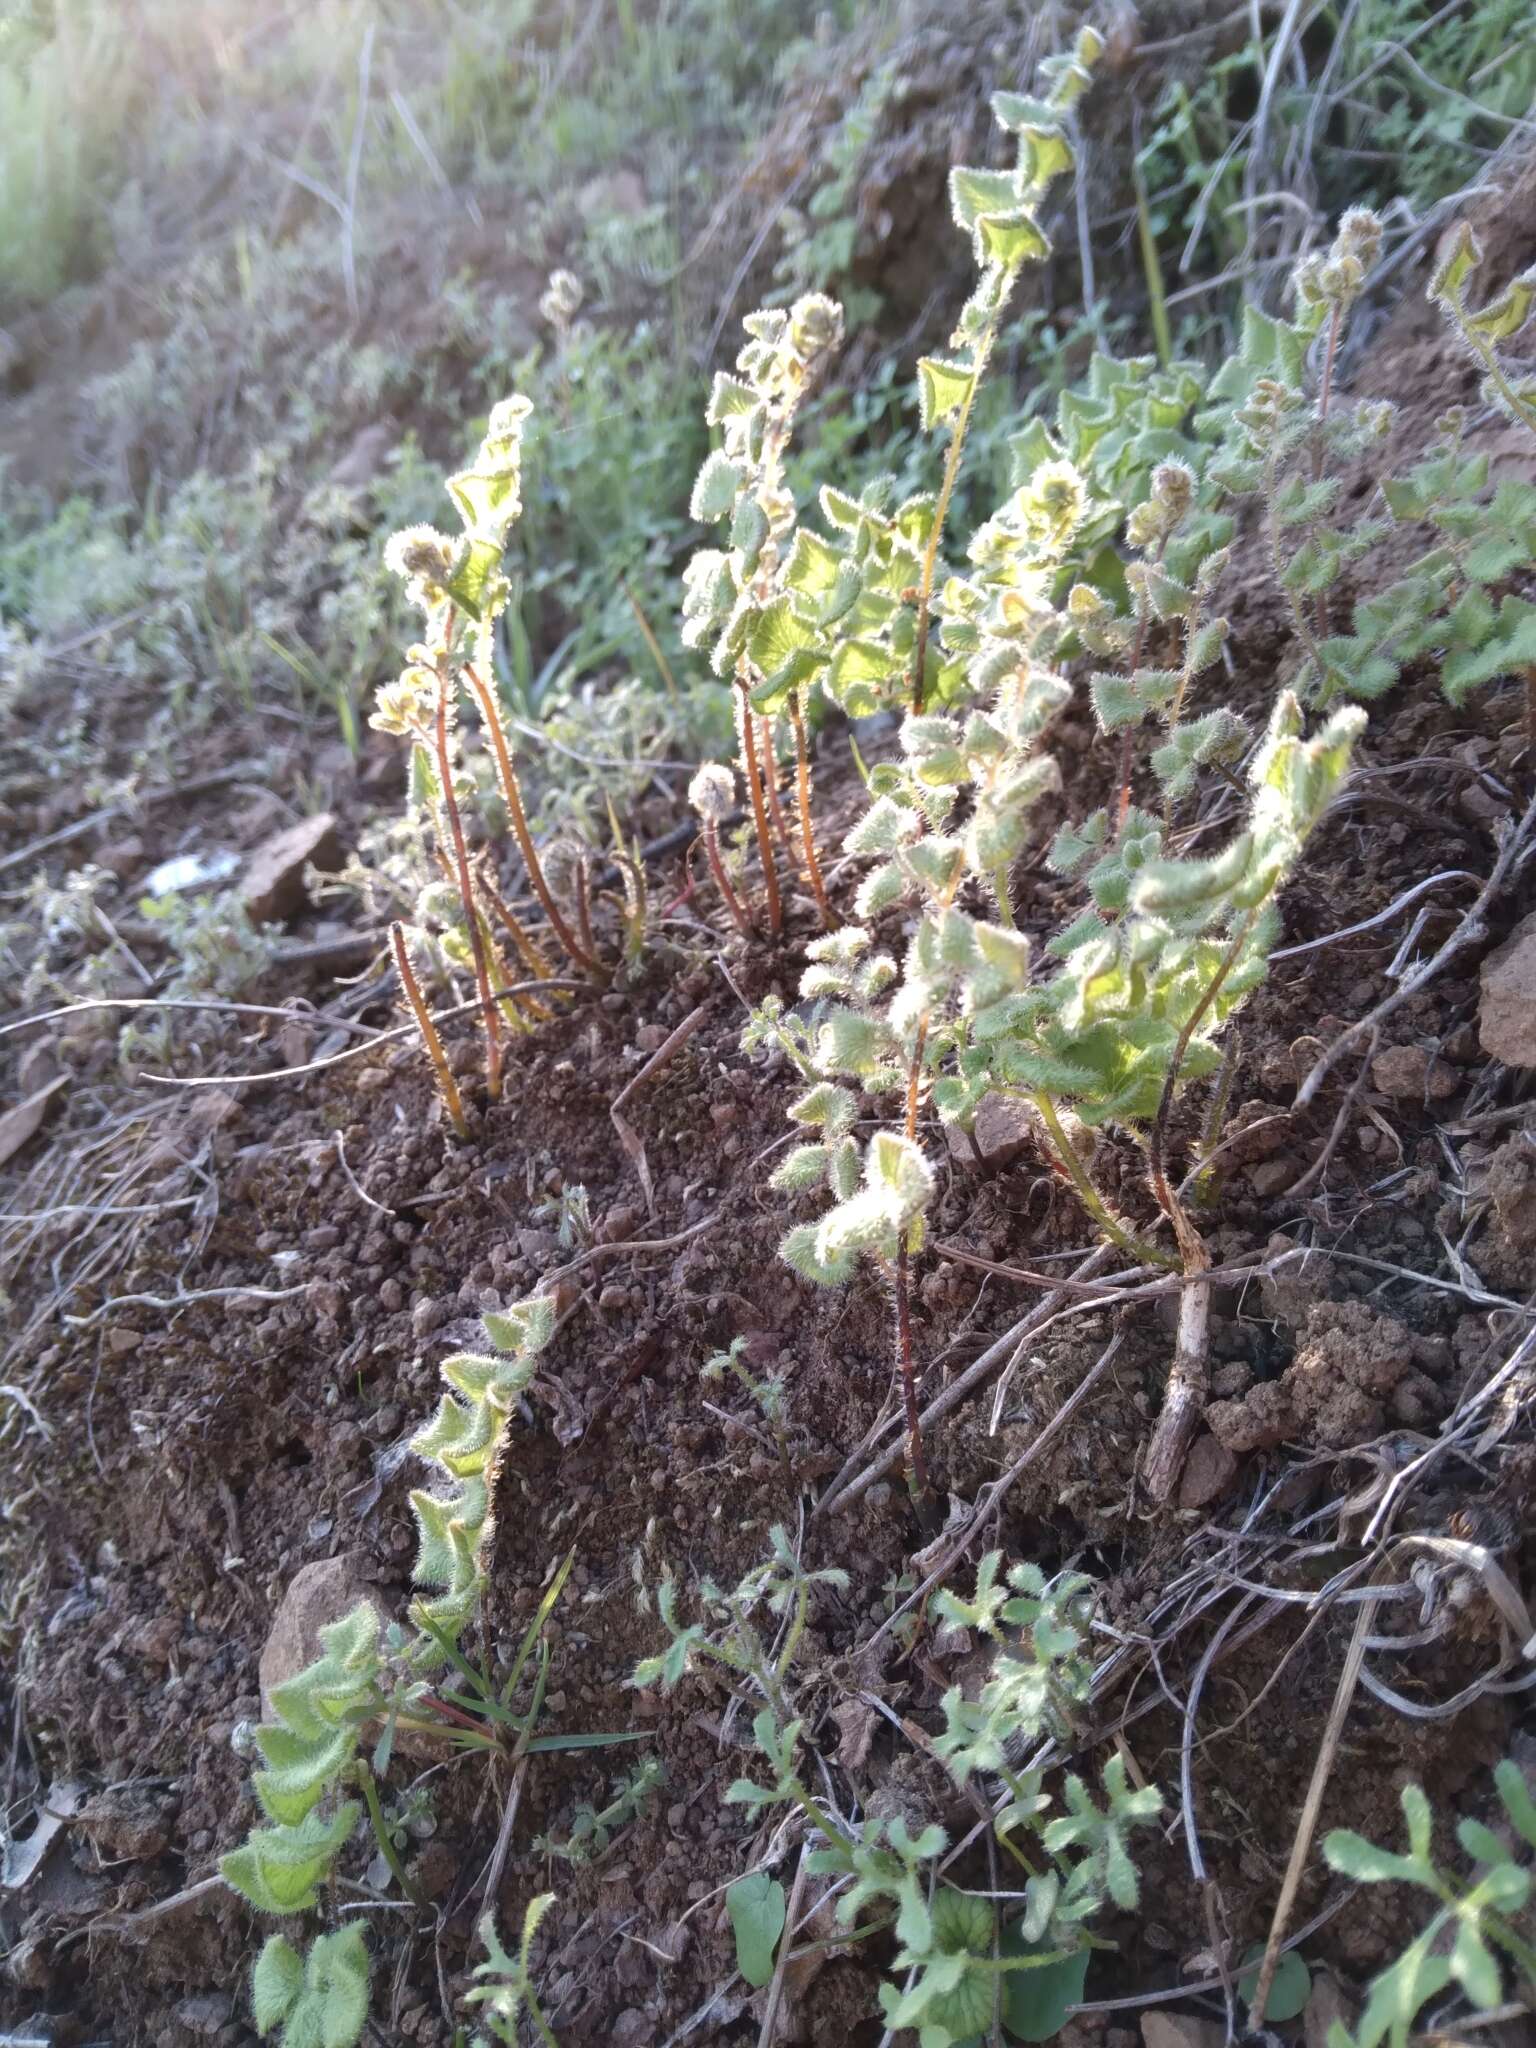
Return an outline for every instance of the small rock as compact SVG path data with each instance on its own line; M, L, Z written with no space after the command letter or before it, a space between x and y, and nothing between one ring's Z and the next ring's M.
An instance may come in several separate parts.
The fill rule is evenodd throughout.
M1261 1160L1248 1170L1248 1181L1255 1194L1262 1198L1278 1195L1297 1178L1301 1170L1295 1160L1287 1155Z
M1231 1485L1239 1470L1238 1459L1214 1436L1205 1432L1195 1442L1188 1455L1180 1483L1178 1506L1183 1509L1201 1509L1219 1499Z
M168 1665L181 1635L181 1625L175 1616L161 1615L143 1623L130 1632L125 1644L127 1651L158 1667Z
M1356 2016L1354 2008L1344 1995L1335 1979L1323 1972L1314 1972L1311 1991L1303 2015L1305 2048L1326 2048L1330 2032L1337 2022L1348 2031L1352 2031Z
M1142 2015L1141 2026L1144 2048L1222 2048L1226 2031L1219 2023L1184 2014L1160 2012L1148 2012Z
M77 1826L88 1835L103 1860L114 1862L146 1859L162 1853L170 1839L169 1819L172 1808L165 1798L144 1785L128 1784L103 1789L88 1801L77 1816Z
M957 1163L974 1165L979 1160L988 1169L1001 1170L1037 1145L1038 1118L1028 1105L1017 1099L991 1093L983 1098L976 1110L972 1135L953 1124L945 1128L950 1151Z
M176 2016L179 2023L195 2036L210 2037L217 2034L230 2020L233 2008L231 1998L224 1994L210 1992L186 1998L176 2006Z
M445 1303L429 1298L416 1303L412 1311L412 1334L418 1340L423 1340L436 1332L448 1318L448 1309Z
M1420 1046L1411 1044L1388 1047L1372 1061L1371 1077L1375 1087L1388 1096L1418 1101L1443 1100L1457 1091L1459 1079L1446 1065Z
M613 2025L610 2037L613 2048L649 2048L656 2038L656 2022L640 2008L631 2008L619 2014Z
M122 881L143 863L146 851L144 841L136 835L128 835L102 846L96 856L96 862Z
M594 1234L596 1242L603 1244L619 1243L633 1237L642 1219L642 1210L630 1204L618 1204L608 1211L601 1224Z
M4 1963L5 1973L20 1990L47 1991L51 1982L52 1970L44 1940L26 1935L9 1950Z
M360 1602L376 1598L372 1584L365 1576L365 1559L361 1553L316 1560L300 1568L287 1587L260 1657L259 1668L263 1720L273 1719L270 1696L274 1688L300 1672L320 1654L319 1631L352 1611Z
M1532 912L1515 929L1508 940L1484 961L1481 971L1481 996L1478 1022L1482 1050L1510 1067L1536 1067L1536 912Z
M251 854L239 886L239 897L253 923L288 922L305 904L303 877L307 863L330 873L342 866L342 854L333 814L320 812L263 841Z
M142 1341L142 1332L127 1328L113 1328L107 1333L107 1348L116 1356L126 1355L137 1349Z

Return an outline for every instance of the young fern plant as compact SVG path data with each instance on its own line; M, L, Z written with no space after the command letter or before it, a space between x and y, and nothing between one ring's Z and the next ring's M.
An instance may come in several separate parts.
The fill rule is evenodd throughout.
M746 318L747 341L737 359L738 376L717 373L706 414L722 439L699 470L690 505L691 517L705 524L728 523L729 548L698 550L685 573L682 638L690 648L710 643L714 671L731 678L735 693L740 767L749 797L763 878L770 931L777 938L782 926L782 905L769 814L777 789L776 755L760 714L764 663L778 677L795 652L791 612L784 594L810 538L796 534L795 502L785 487L783 465L796 414L842 337L842 311L832 300L816 293L798 299L790 310L762 310ZM805 873L825 922L832 921L812 826L804 690L812 671L787 678L772 700L773 712L788 708L796 736L800 852ZM706 767L690 793L704 818L712 873L738 926L745 915L723 872L712 824L722 813L711 806L724 771ZM829 588L817 608L830 624L856 592Z
M445 1734L465 1718L435 1697L429 1675L454 1660L460 1637L478 1610L497 1462L513 1410L530 1383L553 1326L553 1303L537 1295L484 1320L492 1352L453 1354L442 1367L449 1388L431 1425L413 1440L412 1450L438 1470L438 1484L410 1496L421 1539L413 1577L420 1591L409 1612L414 1631L383 1627L376 1607L366 1601L320 1632L321 1657L271 1692L272 1719L253 1734L261 1762L252 1784L264 1821L219 1866L225 1881L261 1913L285 1918L313 1911L366 1811L380 1850L403 1893L413 1895L379 1803L376 1778L385 1769L396 1728L415 1726ZM264 2036L277 2029L283 2048L354 2048L367 2018L368 1953L360 1921L338 1932L322 1933L302 1955L284 1932L270 1935L252 1972L252 1998L257 2031ZM373 1748L365 1755L364 1739L378 1730Z
M480 1008L487 1091L493 1101L500 1095L504 989L509 983L493 931L498 924L509 934L526 971L536 980L551 978L548 963L534 940L500 895L485 863L472 859L464 819L464 781L459 755L459 709L466 693L476 706L501 795L529 880L557 941L580 973L602 975L594 948L576 933L552 890L530 828L494 685L494 632L512 591L501 565L507 536L521 509L522 437L531 402L516 395L495 406L473 465L447 480L463 529L455 538L424 524L400 530L385 545L385 564L404 580L411 603L423 614L423 639L410 647L400 676L380 689L371 726L413 741L412 788L435 819L438 857L457 899ZM456 1130L464 1122L444 1084L445 1067L428 1028L422 1033ZM419 1026L425 1011L402 966L402 983ZM397 966L405 957L404 940L396 943Z

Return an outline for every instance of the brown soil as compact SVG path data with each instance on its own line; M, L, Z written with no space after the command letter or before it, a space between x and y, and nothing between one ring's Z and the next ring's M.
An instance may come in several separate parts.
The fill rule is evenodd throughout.
M677 904L636 985L581 999L518 1046L505 1101L480 1107L471 1145L450 1142L418 1051L392 1042L307 1076L277 1070L332 1051L332 1026L393 1022L387 981L346 994L316 979L314 1018L180 1022L163 1065L221 1085L186 1093L123 1079L104 1017L72 1018L53 1043L68 1084L61 1116L4 1174L7 1215L86 1205L12 1233L6 1398L5 1635L12 1657L8 1804L20 1816L73 1781L85 1801L0 1915L8 1956L0 2017L55 2042L243 2043L253 1916L210 1876L249 1823L248 1767L230 1737L258 1712L257 1663L282 1592L302 1564L349 1556L398 1611L415 1549L401 1446L431 1410L441 1357L476 1333L476 1318L561 1272L566 1315L501 1471L484 1640L494 1661L510 1654L560 1557L577 1561L552 1627L551 1731L645 1728L667 1783L600 1862L572 1869L532 1853L611 1779L609 1755L540 1758L530 1772L495 1911L507 1931L537 1890L559 1892L537 1951L545 2005L562 2042L663 2043L700 2012L691 2041L755 2041L759 2017L737 1982L719 1890L771 1841L720 1794L745 1765L743 1717L706 1675L663 1697L625 1683L662 1633L642 1593L666 1575L731 1581L762 1556L772 1522L802 1531L807 1564L841 1566L851 1589L819 1604L803 1656L808 1727L851 1808L898 1798L950 1814L945 1784L881 1718L860 1732L861 1691L928 1729L956 1663L928 1634L859 1656L923 1540L899 1489L883 1484L836 1518L811 1507L891 1397L887 1304L872 1280L819 1294L772 1256L786 1210L763 1186L790 1079L741 1057L742 998L793 997L813 916L798 904L784 949L723 947L699 892ZM986 1542L1103 1580L1103 1620L1120 1641L1159 1636L1158 1667L1134 1654L1080 1743L1079 1768L1100 1768L1112 1729L1169 1797L1170 1832L1144 1855L1145 1912L1103 1926L1121 1948L1096 1966L1090 1993L1106 2000L1207 1974L1213 1927L1240 1951L1266 1931L1352 1617L1251 1604L1214 1562L1308 1591L1355 1553L1365 1501L1511 1348L1512 1318L1484 1290L1530 1295L1533 1104L1475 1044L1477 948L1392 1016L1381 1047L1416 1047L1453 1085L1390 1097L1349 1063L1306 1113L1290 1105L1315 1050L1383 997L1409 912L1352 939L1283 960L1245 1013L1234 1097L1244 1124L1204 1227L1219 1262L1305 1247L1314 1255L1216 1294L1213 1429L1237 1463L1205 1506L1155 1511L1137 1481L1173 1344L1160 1311L1080 1309L1029 1342L991 1430L992 1390L958 1408L930 1444L940 1491L967 1504L1027 1446L1119 1330L1122 1345L1094 1396L1001 1502ZM1284 906L1289 949L1371 918L1428 873L1487 870L1520 766L1512 691L1458 713L1412 678L1374 716L1356 775ZM916 1292L917 1347L931 1397L1030 1305L1036 1290L966 1260L1036 1268L1087 1242L1082 1215L1037 1159L988 1175L951 1160ZM448 2042L508 1787L500 1771L461 1760L428 1776L436 1829L410 1856L434 1913L371 1912L378 2039ZM1445 1811L1471 1794L1508 1741L1514 1704L1490 1692L1450 1723L1411 1720L1361 1695L1322 1821L1392 1835L1397 1785L1418 1775ZM1446 1461L1411 1495L1404 1526L1440 1532L1471 1515L1517 1581L1532 1567L1523 1512L1530 1460L1513 1409L1473 1465ZM1452 1698L1498 1661L1498 1621L1474 1582L1445 1634L1384 1663L1389 1683L1422 1705ZM1291 658L1280 609L1245 552L1228 591L1240 701L1260 715ZM794 2039L872 2042L876 1955L863 1948L831 1959L790 2001ZM1362 378L1423 424L1467 387L1468 371L1442 344L1388 334ZM739 1395L700 1385L702 1359L740 1333L787 1380L793 1486ZM1403 1919L1366 1895L1349 1900L1308 1945L1353 1981L1380 1965ZM667 1033L700 1008L700 1027L627 1105L654 1191L650 1206L609 1105ZM1059 734L1073 812L1104 799L1111 767L1081 721ZM595 1249L562 1253L534 1203L577 1182L590 1192ZM128 867L194 841L222 798L152 813ZM1095 1169L1125 1210L1151 1218L1138 1155L1108 1143ZM1185 1698L1196 1723L1191 1810L1211 1888L1197 1884L1177 1794ZM1038 861L1017 879L1021 919L1050 930L1062 894ZM1449 932L1467 894L1427 895L1420 955ZM334 794L353 825L377 798L337 763ZM827 841L856 795L830 766L822 790ZM20 797L15 843L46 829L42 801ZM1326 1173L1288 1194L1343 1117ZM1179 1613L1165 1606L1180 1573L1205 1589ZM1297 1916L1330 1896L1314 1858ZM294 969L252 1000L295 1005ZM477 1069L467 1021L452 1048L466 1076ZM663 870L654 901L680 895L682 873ZM1491 945L1522 907L1495 905Z

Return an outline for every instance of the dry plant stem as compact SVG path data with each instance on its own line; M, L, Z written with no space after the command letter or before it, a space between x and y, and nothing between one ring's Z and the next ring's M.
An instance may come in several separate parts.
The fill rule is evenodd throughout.
M953 430L933 522L924 555L918 593L911 699L913 711L923 712L926 693L926 657L930 626L932 593L938 554L947 514L954 491L977 390L985 374L1006 298L1006 293L999 300L976 347L969 388Z
M1380 1601L1371 1598L1362 1602L1319 1751L1267 1940L1249 2014L1263 2015L1279 1960L1285 1931L1310 1853L1323 1798L1362 1668L1366 1644Z
M758 2040L758 2048L772 2048L778 2037L777 2023L791 1943L788 1938L780 1943L775 1970L768 1989ZM786 1929L795 1928L807 1878L809 1846L803 1844L786 1909Z
M1221 961L1181 1031L1166 1076L1150 1138L1150 1173L1154 1194L1175 1229L1184 1271L1175 1351L1163 1402L1144 1465L1144 1479L1154 1499L1164 1503L1172 1496L1201 1418L1208 1386L1207 1361L1210 1296L1208 1251L1167 1178L1165 1159L1167 1120L1189 1043L1237 962L1258 917L1255 910L1240 922Z
M500 1018L492 991L484 942L453 775L448 739L448 721L451 686L445 665L439 668L435 729L435 741L442 807L449 823L458 888L468 928L475 978L480 1001L486 1050L486 1084L488 1097L494 1101L500 1096Z
M791 699L790 712L796 743L796 778L801 844L806 871L825 928L830 931L835 927L836 920L829 901L816 847L811 805L811 776L808 739L802 698L797 695ZM1536 679L1530 687L1536 692Z
M1298 1089L1293 1107L1299 1111L1312 1101L1335 1062L1352 1047L1368 1038L1387 1018L1439 974L1459 952L1483 943L1489 935L1487 912L1506 881L1536 822L1536 797L1532 798L1517 825L1505 833L1496 862L1480 893L1438 952L1404 979L1394 993L1338 1037L1320 1057Z
M748 787L763 872L771 935L777 939L782 930L782 907L769 823L759 769L755 732L755 721L745 680L738 676L738 719L741 743L741 767Z
M465 1139L469 1135L461 1098L456 1081L449 1067L441 1040L425 1004L409 958L402 925L396 920L390 926L390 940L401 985L434 1071L447 1114L458 1136Z
M573 962L595 975L601 972L598 963L576 938L549 889L527 819L519 784L494 696L472 664L465 663L463 672L470 685L490 739L500 788L516 840L529 880L559 942Z
M706 817L703 822L703 836L707 860L719 891L734 922L743 936L750 939L752 935L752 926L726 870L720 848L717 821L712 817Z
M1188 1274L1181 1290L1175 1353L1166 1385L1164 1400L1143 1467L1144 1480L1153 1499L1164 1504L1172 1497L1202 1416L1208 1388L1207 1360L1210 1299L1210 1283L1203 1273Z

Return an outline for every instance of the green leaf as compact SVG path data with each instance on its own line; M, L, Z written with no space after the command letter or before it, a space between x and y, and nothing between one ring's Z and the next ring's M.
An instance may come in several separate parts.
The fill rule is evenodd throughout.
M827 672L825 687L840 706L851 717L866 716L880 709L889 693L888 685L901 674L903 664L888 648L874 641L852 639L841 643L836 649Z
M710 426L718 425L729 418L742 416L752 412L758 401L751 386L739 379L724 372L716 372L706 410L706 421Z
M968 233L974 230L983 215L1009 213L1019 208L1020 196L1013 172L956 166L949 173L949 190L953 215L957 226Z
M1536 1848L1536 1807L1531 1798L1529 1789L1518 1765L1510 1759L1504 1759L1495 1769L1494 1778L1499 1797L1510 1822L1531 1848Z
M252 1970L251 1991L254 2024L258 2035L265 2036L286 2017L299 1996L303 1986L304 1970L303 1960L284 1936L274 1934L265 1943Z
M1082 2000L1090 1954L1086 1945L1075 1953L1030 1969L1010 1971L1005 1975L1002 2018L1005 2030L1012 2038L1028 2043L1042 2043L1054 2037L1066 2023L1068 2008ZM999 1946L1003 1959L1058 1954L1061 1943L1025 1941L1022 1921L1015 1921L1003 1931Z
M1451 250L1446 259L1433 276L1428 289L1428 297L1453 308L1459 307L1467 281L1481 262L1481 251L1470 226L1464 222L1459 225Z
M924 357L918 363L921 425L925 431L956 417L969 402L975 379L973 367L934 357Z
M1510 595L1501 603L1495 626L1480 646L1458 649L1447 656L1442 672L1442 686L1449 701L1459 705L1476 686L1494 679L1536 666L1536 604Z
M1472 331L1493 342L1510 340L1524 327L1536 302L1536 280L1528 275L1512 281L1500 295L1467 319L1466 326Z
M816 650L819 637L814 627L801 618L788 594L782 594L770 602L754 619L748 633L747 649L752 661L766 680L772 680L797 653Z
M503 548L501 541L477 534L470 537L455 559L452 573L444 587L455 604L477 622L484 623L497 616L504 607L510 592L510 585L501 571Z
M835 587L843 561L842 555L826 541L806 528L799 528L783 571L783 581L787 589L812 598L825 598Z
M732 511L738 492L746 481L746 471L719 450L713 450L705 460L695 482L689 505L690 518L706 524L716 523Z
M220 1872L227 1882L259 1910L281 1915L307 1910L315 1904L316 1886L352 1833L363 1811L358 1802L349 1800L327 1823L311 1811L299 1825L255 1830L244 1844L221 1860Z
M520 512L519 478L515 467L489 472L472 470L450 477L446 487L459 510L467 531L486 534L501 544L507 528Z
M1332 1869L1360 1883L1397 1882L1425 1884L1433 1875L1418 1858L1395 1854L1371 1842L1354 1830L1332 1830L1323 1841L1323 1857Z
M737 1965L745 1981L755 1989L765 1986L773 1975L775 1949L785 1924L786 1898L783 1886L765 1872L753 1872L735 1881L726 1892L726 1904L735 1940Z
M984 215L977 223L977 232L984 258L1011 270L1025 261L1044 261L1050 252L1050 243L1028 207L1019 206L1008 212Z
M1293 1948L1280 1957L1272 1980L1264 2014L1249 2012L1250 2029L1266 2024L1282 2024L1298 2016L1306 2006L1311 1990L1311 1971L1302 1956ZM1264 1944L1254 1944L1244 1958L1245 1967L1238 1984L1239 1995L1250 2008L1258 1986L1259 1972L1264 1952Z

